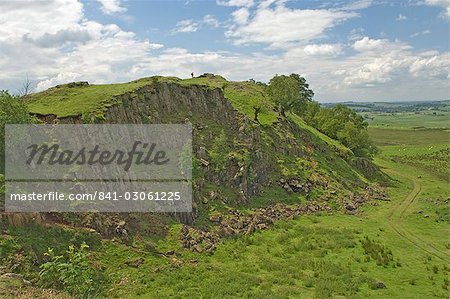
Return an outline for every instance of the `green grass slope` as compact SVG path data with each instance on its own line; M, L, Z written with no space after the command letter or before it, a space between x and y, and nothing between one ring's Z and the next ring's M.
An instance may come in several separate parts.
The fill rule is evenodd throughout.
M131 91L150 83L147 81L141 80L127 83L115 84L107 84L70 87L66 84L37 93L31 95L27 98L27 102L30 112L43 115L53 114L59 117L77 116L86 113L98 113L102 112L108 107L114 104L114 96L120 95Z

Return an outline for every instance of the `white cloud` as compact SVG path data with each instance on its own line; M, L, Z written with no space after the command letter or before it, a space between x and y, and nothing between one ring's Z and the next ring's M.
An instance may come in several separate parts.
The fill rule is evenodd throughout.
M359 10L367 8L371 6L373 2L372 0L359 0L346 5L339 9L346 10Z
M25 35L33 39L41 36L45 34L54 34L62 30L73 30L80 29L79 23L83 16L83 6L79 1L63 0L56 0L52 1L29 1L26 5L21 1L0 1L0 10L7 13L0 13L0 40L14 42L20 40Z
M303 50L306 54L311 55L328 55L335 56L341 53L342 51L342 45L338 44L319 44L321 45L316 44L312 44L304 47Z
M235 22L229 29L226 34L234 43L238 45L242 44L261 43L268 44L272 47L277 48L285 46L294 43L305 43L325 36L325 31L346 20L357 16L356 12L319 9L314 10L306 9L291 9L285 6L284 1L270 1L261 3L256 10L252 14L242 9L237 10L233 15Z
M415 37L423 35L427 35L431 33L431 31L429 30L423 30L425 31L416 32L410 35L410 37Z
M60 30L55 33L44 33L41 37L31 38L28 33L22 36L23 42L29 42L44 48L52 47L56 47L64 45L68 43L79 42L87 42L92 38L87 30L83 29L69 29L65 30Z
M416 58L409 66L409 72L415 77L426 77L440 79L449 79L449 69L450 53L445 53L447 54L439 55L425 56Z
M251 0L249 5L244 5L244 1L229 1L239 7L232 14L231 24L226 32L226 36L236 45L261 44L268 44L270 48L279 48L284 49L304 45L317 40L325 38L328 30L345 21L359 16L357 11L363 9L367 8L372 5L373 0L365 0L331 3L326 3L314 9L289 8L289 0L261 0L256 6Z
M366 36L359 40L355 41L354 45L353 43L353 48L357 51L361 52L370 51L382 50L387 44L387 40L383 39L370 39L370 38Z
M349 35L348 38L351 41L358 40L364 37L364 31L366 31L362 28L355 28L351 30Z
M220 23L213 15L207 14L199 21L195 21L191 19L182 20L178 22L177 23L175 27L172 31L172 34L181 33L189 33L196 32L201 28L205 26L209 26L215 28L219 27Z
M424 3L425 4L431 6L436 6L440 7L444 9L443 16L448 19L450 19L450 0L425 0Z
M61 73L60 72L57 76L41 81L37 84L37 90L44 90L62 83L72 82L83 78L83 75L79 73L65 72Z
M178 22L177 22L176 26L172 31L172 33L187 33L196 32L199 28L199 23L195 22L194 21L190 19L185 19L187 20L182 20Z
M250 15L248 8L243 7L233 12L232 15L234 20L238 25L242 25L247 23Z
M352 66L347 64L346 69L337 70L335 74L343 77L342 83L349 87L360 87L375 86L392 82L397 82L396 85L407 80L409 84L409 88L415 89L417 84L425 88L431 93L433 84L436 89L440 84L442 89L447 84L449 73L449 54L440 54L430 57L422 56L421 54L417 55L407 52L396 53L386 52L364 63L365 57L359 57L362 63ZM388 91L396 92L394 88ZM435 81L431 85L428 82ZM410 97L415 96L411 92Z
M113 15L125 12L128 10L126 8L121 6L121 1L119 0L96 0L99 1L101 5L101 9L103 13L109 15Z
M397 40L393 42L386 39L372 39L366 36L361 39L357 40L353 43L353 47L355 51L362 52L370 52L379 51L377 52L383 51L390 50L394 52L397 52L401 50L406 50L411 49L411 46L405 43L401 42Z
M394 57L386 56L388 57L376 57L373 61L359 65L355 67L344 70L337 71L337 74L344 75L343 83L348 86L359 86L363 85L368 86L380 83L384 83L388 82L392 80L392 73L398 68L403 66L406 61L402 59L398 59Z
M399 14L397 18L395 19L398 21L402 21L407 20L407 17L402 14Z
M204 16L202 20L202 23L213 27L216 28L220 26L220 22L212 15L208 14Z
M355 42L354 46L359 47L360 52L340 63L341 68L335 71L335 75L339 76L343 85L351 88L370 87L386 84L393 82L399 86L388 90L394 92L400 88L400 84L414 90L421 86L433 94L432 88L440 88L441 95L444 94L444 86L448 84L446 79L449 74L450 61L448 53L440 53L436 51L414 53L409 45L398 41L380 40L371 39L367 37ZM415 96L411 91L410 96ZM432 85L429 81L433 81Z
M224 6L228 6L245 7L249 7L253 5L255 1L251 0L218 0L215 2L219 5Z
M29 6L18 2L8 2L0 1L0 10L9 12L0 16L0 47L2 51L0 57L0 84L8 86L15 86L24 78L24 74L29 74L30 78L37 84L39 90L66 81L82 79L94 82L104 82L128 79L127 73L135 63L148 56L154 50L163 46L146 40L138 40L134 33L124 31L114 23L105 25L94 21L87 20L83 13L83 4L75 0L51 0L37 3L31 2Z

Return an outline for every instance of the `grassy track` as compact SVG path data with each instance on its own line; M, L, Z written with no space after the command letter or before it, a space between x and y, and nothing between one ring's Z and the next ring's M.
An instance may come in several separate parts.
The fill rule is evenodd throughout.
M403 238L411 243L418 248L446 262L450 261L449 260L449 255L435 247L432 243L428 243L422 239L417 235L408 231L408 228L403 225L403 221L404 215L414 202L420 193L422 189L421 183L417 178L406 177L413 182L413 188L409 194L401 201L397 204L394 207L388 215L388 221L393 230L397 233ZM389 173L395 173L396 176L405 176L405 175L391 169L387 169L386 172Z

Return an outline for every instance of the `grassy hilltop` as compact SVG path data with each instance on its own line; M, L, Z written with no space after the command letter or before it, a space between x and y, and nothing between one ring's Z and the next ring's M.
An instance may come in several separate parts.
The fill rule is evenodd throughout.
M369 133L380 149L374 164L368 159L355 156L348 147L320 132L295 113L289 112L282 119L263 85L255 82L230 82L219 76L209 75L185 80L172 77L152 77L121 84L102 85L70 84L52 88L30 96L27 101L30 112L44 121L66 123L180 123L189 120L194 127L194 177L195 211L187 226L186 219L154 214L45 214L32 225L23 225L27 220L13 219L16 225L4 225L0 246L0 260L9 271L23 274L34 286L26 286L19 280L0 280L0 297L14 297L19 294L31 297L48 296L48 290L35 288L39 286L58 288L53 297L67 298L92 294L120 298L339 298L448 298L450 246L447 238L450 219L448 210L449 136L444 124L418 130L404 123L402 128L369 126ZM50 246L58 256L73 244L78 248L84 241L89 245L84 259L89 261L83 271L92 279L89 289L78 289L71 285L42 285L43 277L38 274L39 266L49 260L44 254ZM128 237L114 235L114 226L125 220ZM258 121L254 121L255 107L260 107ZM211 163L207 167L198 162L201 158Z

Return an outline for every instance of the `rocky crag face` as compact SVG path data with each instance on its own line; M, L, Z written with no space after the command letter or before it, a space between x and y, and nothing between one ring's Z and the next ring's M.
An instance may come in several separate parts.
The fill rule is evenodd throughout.
M185 80L174 78L153 77L132 82L137 87L114 94L108 94L108 85L104 86L102 97L98 99L99 86L84 84L70 84L56 87L32 96L29 101L30 110L45 123L79 124L84 123L137 124L191 123L193 128L193 167L194 213L176 213L176 219L186 224L192 224L198 219L200 223L213 222L208 219L217 212L242 206L256 207L278 202L290 204L320 202L322 206L345 209L350 198L363 191L369 182L360 166L364 166L373 173L378 171L369 161L359 162L357 167L353 167L355 159L351 151L308 126L295 114L279 117L275 108L265 93L263 85L250 82L229 82L219 76L205 75L204 77ZM91 106L77 112L75 108L69 113L58 108L61 101L67 101L66 105L84 105L88 101ZM70 100L80 95L84 96L82 104ZM255 120L255 108L259 107L259 118Z

